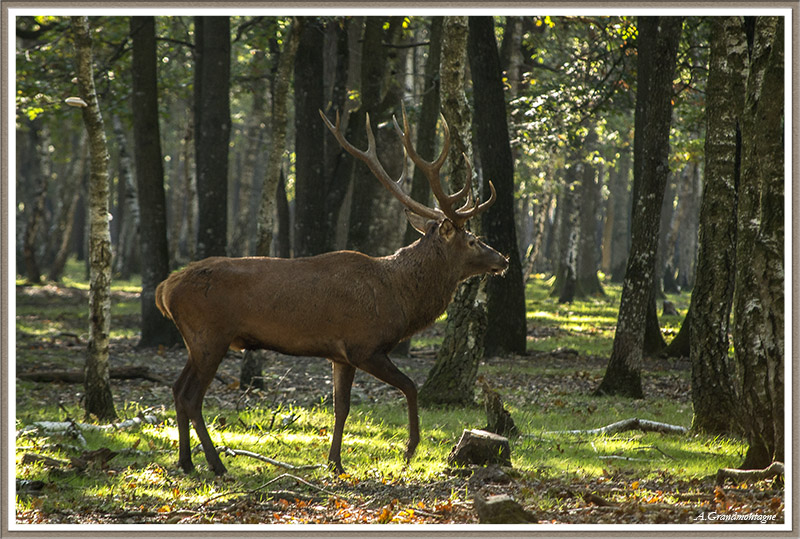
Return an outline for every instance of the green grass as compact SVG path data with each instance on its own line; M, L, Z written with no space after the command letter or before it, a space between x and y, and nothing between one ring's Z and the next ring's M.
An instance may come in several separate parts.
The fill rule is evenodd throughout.
M526 289L526 306L529 331L532 327L550 329L553 334L529 339L528 351L552 351L560 348L577 350L580 354L598 356L607 356L611 353L621 294L621 285L603 279L605 295L576 301L566 304L559 303L557 298L550 296L554 278L547 279L544 275L538 275L528 281ZM667 341L679 330L690 299L690 294L667 294L667 299L675 304L682 316L658 316Z
M703 480L721 468L740 464L746 447L740 440L700 435L685 436L635 432L608 435L572 435L556 431L597 428L631 416L689 427L692 417L691 402L664 393L640 400L593 397L588 390L603 376L604 363L595 359L610 354L621 288L605 281L606 296L561 306L549 294L549 282L537 276L529 281L527 292L529 329L537 336L529 340L529 350L547 352L566 347L579 351L574 360L548 361L547 356L503 358L482 363L479 371L496 386L523 435L511 440L513 471L520 480L583 484L611 480L628 485L641 481L674 484ZM258 488L285 471L249 457L222 457L231 475L219 479L211 475L201 451L193 456L198 471L188 475L176 469L178 436L172 402L164 402L160 423L124 431L84 432L85 446L74 435L26 431L16 439L17 479L41 480L50 486L42 496L18 495L17 513L57 515L87 513L149 512L157 514L185 509L207 511L212 522L216 517L208 508ZM422 439L410 466L404 460L408 420L404 400L395 394L372 404L353 403L345 430L342 459L349 474L334 481L326 469L299 472L306 480L345 492L362 482L378 485L430 484L433 497L433 485L449 478L447 456L466 428L483 428L486 418L482 407L422 409L420 415ZM295 465L325 463L334 425L330 399L308 407L263 400L240 407L230 392L223 398L206 398L203 413L215 444L258 453ZM57 300L50 305L17 304L17 328L34 341L85 325L85 306ZM18 381L17 432L38 421L57 421L84 417L79 399L50 395L43 403L27 397L42 385ZM22 462L28 452L66 461L87 451L105 447L119 453L104 467L92 462L85 470ZM524 487L519 494L526 505L556 512L566 501L546 490ZM78 353L50 348L22 350L27 362ZM136 316L139 301L122 296L112 310L115 316ZM123 420L143 412L136 402L119 402L116 407ZM646 372L648 378L677 377L689 392L688 372ZM677 331L682 317L660 317L665 333ZM685 314L689 295L669 297ZM79 387L53 386L53 394L72 395ZM465 490L453 490L452 498L468 502L472 495ZM135 283L118 283L119 291L135 290ZM433 346L438 342L435 331L422 345ZM71 271L80 273L81 266L71 263ZM199 442L192 430L193 447Z

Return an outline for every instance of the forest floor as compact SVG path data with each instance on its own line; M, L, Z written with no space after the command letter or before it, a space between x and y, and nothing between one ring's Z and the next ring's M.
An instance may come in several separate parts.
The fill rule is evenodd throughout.
M511 439L512 466L496 469L458 468L447 465L447 456L465 429L480 428L487 422L483 407L421 409L422 442L409 466L401 459L408 431L404 400L396 390L360 372L353 388L353 407L345 429L342 460L349 473L336 476L325 468L295 469L265 463L247 456L223 456L229 474L218 478L209 472L201 452L193 455L198 470L188 475L177 469L177 437L170 385L185 363L185 349L136 349L139 296L135 286L114 289L110 368L134 367L146 377L111 380L119 420L142 417L151 422L97 432L85 425L81 383L32 381L21 376L81 370L85 358L87 293L84 286L18 286L16 298L16 524L264 524L479 524L474 499L505 493L519 503L529 524L771 524L784 522L784 488L779 480L716 484L717 469L739 465L746 447L740 439L632 431L611 434L567 433L561 431L598 428L631 416L688 427L692 421L687 360L647 359L643 375L645 399L635 400L591 396L603 376L608 355L591 343L601 341L608 347L609 316L618 295L566 309L545 298L546 283L536 280L529 291L529 354L484 360L479 371L500 394L523 435ZM205 398L204 415L215 443L264 455L290 466L324 465L332 429L330 365L325 360L268 354L264 362L265 390L241 391L237 381L241 354L230 352ZM397 365L420 385L433 364L442 326L438 323L413 341L410 358L396 358ZM67 424L65 431L44 422Z

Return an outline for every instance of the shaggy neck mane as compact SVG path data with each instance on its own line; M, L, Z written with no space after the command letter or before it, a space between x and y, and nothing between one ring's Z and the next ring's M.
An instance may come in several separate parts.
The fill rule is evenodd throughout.
M386 266L389 277L400 293L395 298L405 315L407 328L403 339L433 323L445 310L449 304L458 284L458 279L453 268L449 266L446 254L442 245L435 238L426 236L411 245L402 248L393 254L382 259Z

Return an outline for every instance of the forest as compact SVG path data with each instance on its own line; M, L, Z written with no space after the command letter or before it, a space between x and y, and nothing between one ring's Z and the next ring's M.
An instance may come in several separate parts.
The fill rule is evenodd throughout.
M3 524L20 531L38 524L315 524L419 525L410 530L435 530L439 524L517 524L551 530L567 524L712 525L738 530L790 529L784 471L791 416L785 414L785 327L786 180L785 47L788 16L741 15L454 15L13 16L15 123L13 137L15 318L9 402L13 407L15 511Z

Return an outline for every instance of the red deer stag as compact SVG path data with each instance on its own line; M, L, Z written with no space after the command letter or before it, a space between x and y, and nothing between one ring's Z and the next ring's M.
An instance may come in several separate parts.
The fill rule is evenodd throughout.
M377 158L374 136L367 116L368 150L364 152L351 145L340 131L338 114L334 127L320 110L324 122L347 152L365 162L382 184L406 206L409 221L423 234L423 238L389 256L376 258L352 251L333 252L307 258L287 259L263 257L232 258L213 257L190 264L161 283L156 290L156 304L163 314L173 320L183 337L188 351L188 361L173 387L179 435L179 464L186 473L194 468L191 456L189 423L193 424L210 467L218 476L227 472L208 433L202 414L202 400L227 350L268 349L291 355L323 357L333 362L334 430L328 458L336 473L343 473L341 454L342 434L350 406L350 392L357 368L401 390L407 401L409 420L409 438L405 458L411 459L419 440L416 384L395 366L387 354L401 341L431 324L446 309L459 282L471 276L488 273L503 274L509 265L506 258L464 229L466 221L487 209L497 197L492 184L490 199L480 204L472 198L470 181L456 194L446 195L438 177L449 147L449 130L442 116L446 145L434 163L423 160L412 147L407 120L403 111L404 131L394 122L406 152L427 177L440 209L425 206L409 197L400 187L407 174L406 164L399 180L395 181L386 172ZM466 197L466 203L455 210L454 204Z

